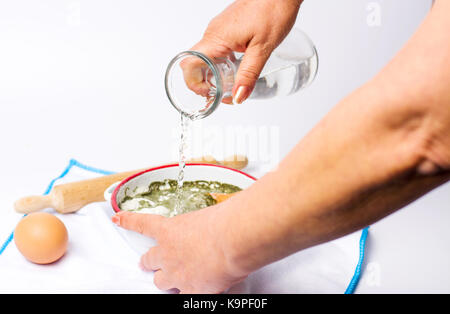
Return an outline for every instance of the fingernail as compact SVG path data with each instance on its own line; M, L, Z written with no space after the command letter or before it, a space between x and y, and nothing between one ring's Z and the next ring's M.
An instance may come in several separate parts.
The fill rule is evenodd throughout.
M120 217L117 215L116 215L112 217L112 222L119 226L120 224Z
M240 104L244 101L246 100L249 95L249 88L246 86L239 86L233 100L234 100L235 103Z

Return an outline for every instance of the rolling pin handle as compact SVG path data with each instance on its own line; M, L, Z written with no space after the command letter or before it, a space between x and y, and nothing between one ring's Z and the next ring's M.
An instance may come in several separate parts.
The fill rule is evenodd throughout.
M30 196L22 198L16 201L14 204L15 211L19 213L27 214L41 210L47 208L53 207L52 198L49 194L44 196Z

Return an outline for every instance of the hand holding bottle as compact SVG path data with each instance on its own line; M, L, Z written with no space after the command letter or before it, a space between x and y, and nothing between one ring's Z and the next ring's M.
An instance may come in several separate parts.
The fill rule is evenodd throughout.
M263 67L274 49L282 42L293 26L302 0L237 0L228 7L210 22L202 38L191 50L199 51L212 59L229 57L233 51L245 53L236 75L232 92L235 103L242 103L251 93ZM204 91L201 62L196 64L188 62L181 65L183 69L186 84L194 91L200 94ZM224 98L221 102L231 103L231 98Z

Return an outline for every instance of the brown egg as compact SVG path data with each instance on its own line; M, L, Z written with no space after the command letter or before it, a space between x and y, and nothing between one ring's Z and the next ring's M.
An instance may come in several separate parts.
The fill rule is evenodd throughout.
M48 213L40 212L42 213L32 213L23 218L18 224L14 232L14 240L17 247L24 257L33 263L42 264L48 264L54 262L63 256L67 248L68 238L67 229L60 219Z

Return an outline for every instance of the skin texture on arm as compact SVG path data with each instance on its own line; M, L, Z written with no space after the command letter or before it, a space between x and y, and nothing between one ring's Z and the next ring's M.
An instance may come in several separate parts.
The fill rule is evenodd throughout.
M142 268L155 271L155 284L162 289L178 288L183 293L222 292L258 268L305 248L337 238L366 226L390 214L450 179L450 66L450 37L446 30L450 29L450 1L440 0L435 5L417 32L392 61L372 80L341 101L327 115L290 153L275 170L254 183L251 187L223 203L198 211L167 219L152 215L122 213L112 219L118 225L156 238L158 245L141 258Z

